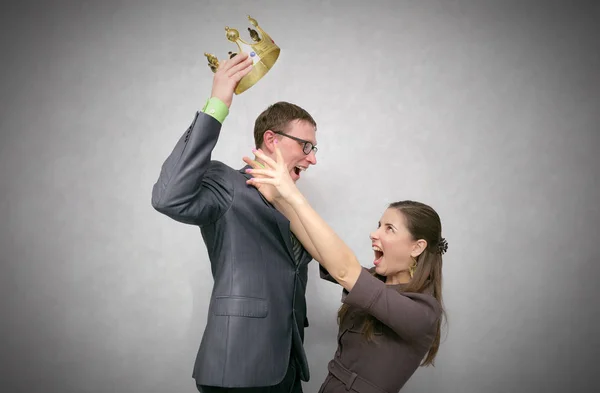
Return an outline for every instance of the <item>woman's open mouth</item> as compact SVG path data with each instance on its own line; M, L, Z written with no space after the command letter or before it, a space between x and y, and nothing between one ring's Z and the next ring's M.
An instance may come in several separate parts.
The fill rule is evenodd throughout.
M381 261L383 257L384 253L380 247L373 245L372 248L374 252L375 256L374 265L378 265Z

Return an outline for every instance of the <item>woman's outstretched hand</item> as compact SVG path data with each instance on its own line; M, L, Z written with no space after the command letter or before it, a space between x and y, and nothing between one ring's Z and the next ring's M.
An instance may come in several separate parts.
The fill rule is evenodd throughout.
M248 179L247 184L253 185L270 203L274 203L276 198L280 196L278 191L272 185L266 184L253 184ZM243 161L250 165L254 169L261 169L265 167L257 161L251 159L247 157L243 157ZM263 175L253 174L254 177L264 177ZM251 173L247 170L246 172ZM257 150L252 150L255 152Z
M300 192L291 178L289 171L284 161L279 147L275 144L276 161L265 155L260 149L254 151L255 156L263 161L264 167L254 160L244 156L243 160L253 168L245 171L254 177L247 180L247 184L254 186L271 202L275 199L281 198L289 202L295 197L301 196Z

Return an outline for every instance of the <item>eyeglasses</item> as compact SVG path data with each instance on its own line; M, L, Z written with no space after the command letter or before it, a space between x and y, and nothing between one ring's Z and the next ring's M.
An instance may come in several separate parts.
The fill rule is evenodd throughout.
M275 134L278 134L287 137L296 141L301 144L303 144L303 150L304 154L308 155L312 150L316 154L318 150L318 148L309 141L305 140L292 136L280 131L274 131Z

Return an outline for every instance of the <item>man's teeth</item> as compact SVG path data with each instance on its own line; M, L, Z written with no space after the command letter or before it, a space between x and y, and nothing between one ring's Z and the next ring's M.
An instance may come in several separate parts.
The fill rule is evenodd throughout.
M382 252L382 248L381 250L380 248L376 246L372 246L372 249L375 251Z
M298 166L294 167L300 171L305 171L306 169L306 168Z

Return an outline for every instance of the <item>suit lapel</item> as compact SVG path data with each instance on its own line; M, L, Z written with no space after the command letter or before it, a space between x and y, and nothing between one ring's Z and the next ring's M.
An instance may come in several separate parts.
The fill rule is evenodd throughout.
M266 205L268 206L271 213L276 222L279 229L280 234L286 246L286 249L290 258L291 263L295 265L295 260L293 250L293 246L291 240L290 223L288 219L275 208L259 191L255 189L255 190ZM245 178L250 179L252 176L244 171L250 167L251 168L248 164L239 171ZM253 186L248 186L253 188Z
M291 263L295 265L295 259L294 257L291 239L290 224L286 217L281 214L277 209L273 208L271 210L273 214L278 226L283 240L286 246L286 249L290 258Z

